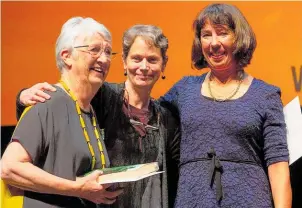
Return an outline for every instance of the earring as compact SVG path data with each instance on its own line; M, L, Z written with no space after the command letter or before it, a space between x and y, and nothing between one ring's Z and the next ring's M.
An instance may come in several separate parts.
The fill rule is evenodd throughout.
M166 77L163 72L162 74L162 79L164 80Z
M125 70L124 72L124 76L127 76L127 71Z

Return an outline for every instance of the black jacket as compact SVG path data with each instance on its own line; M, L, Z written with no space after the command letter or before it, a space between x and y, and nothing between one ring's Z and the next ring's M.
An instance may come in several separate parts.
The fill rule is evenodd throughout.
M157 150L157 157L161 170L166 172L160 175L153 176L148 179L144 193L137 193L139 190L134 189L130 195L137 194L132 200L138 201L142 196L141 207L148 207L152 208L163 207L161 208L173 207L176 194L178 179L179 150L180 138L180 131L178 118L173 117L167 107L168 103L162 103L152 99L150 104L152 115L148 124L156 126L159 120L159 132L151 132L148 137L158 139ZM132 126L129 121L129 116L125 114L122 108L124 100L125 87L124 83L117 84L109 83L104 83L94 98L92 104L96 112L100 127L104 129L105 133L105 141L111 163L113 166L118 165L129 165L135 163L143 163L152 162L146 152L139 152L137 139L139 135ZM124 196L125 199L122 205L116 207L138 207L129 201L131 197ZM118 147L120 143L129 147L121 151ZM122 157L117 157L118 153ZM121 164L119 160L124 160ZM130 154L135 158L131 158Z

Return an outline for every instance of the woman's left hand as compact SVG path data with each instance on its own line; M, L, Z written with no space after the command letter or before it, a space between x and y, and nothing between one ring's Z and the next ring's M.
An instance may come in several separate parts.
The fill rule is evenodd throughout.
M288 162L278 162L269 166L268 169L269 178L271 186L275 208L291 208L292 206L292 192L291 188L290 179L289 167Z

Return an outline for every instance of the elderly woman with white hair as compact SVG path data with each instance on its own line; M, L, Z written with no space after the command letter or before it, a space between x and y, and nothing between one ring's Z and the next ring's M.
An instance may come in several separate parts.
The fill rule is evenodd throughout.
M99 203L112 204L123 190L111 191L106 190L109 185L101 185L96 181L101 172L95 169L109 167L108 155L99 128L94 111L90 103L92 99L104 82L108 73L112 54L111 43L111 34L103 25L90 18L75 17L70 19L63 25L60 36L58 37L56 47L57 65L61 73L61 80L53 86L57 92L50 92L52 100L26 108L14 132L10 143L4 153L1 162L1 177L6 184L17 187L24 190L24 208L63 207L99 207ZM95 170L92 174L82 177L85 173Z
M162 208L173 207L176 194L178 175L180 135L179 121L172 116L170 112L166 109L168 103L159 103L150 96L152 90L159 78L165 79L164 71L168 60L167 52L168 46L168 40L159 27L152 25L134 25L125 31L123 37L123 56L124 74L127 78L124 83L104 83L93 99L92 104L96 111L96 116L100 123L100 127L104 129L105 135L105 142L110 160L112 166L120 166L152 162L157 161L163 174L150 177L124 186L124 193L118 197L116 202L111 205L111 207L125 208ZM46 83L39 83L21 93L17 108L19 112L23 112L23 107L19 104L28 105L43 101L49 98L42 90L46 88L51 89L50 85Z

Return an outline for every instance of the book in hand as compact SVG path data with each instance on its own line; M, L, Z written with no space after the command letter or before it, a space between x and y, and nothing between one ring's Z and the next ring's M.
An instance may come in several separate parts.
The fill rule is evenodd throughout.
M103 175L99 176L98 181L101 184L115 183L130 182L137 181L150 176L158 174L164 172L162 171L158 171L159 169L158 162L151 162L153 163L139 164L135 165L123 166L102 169L103 173Z

